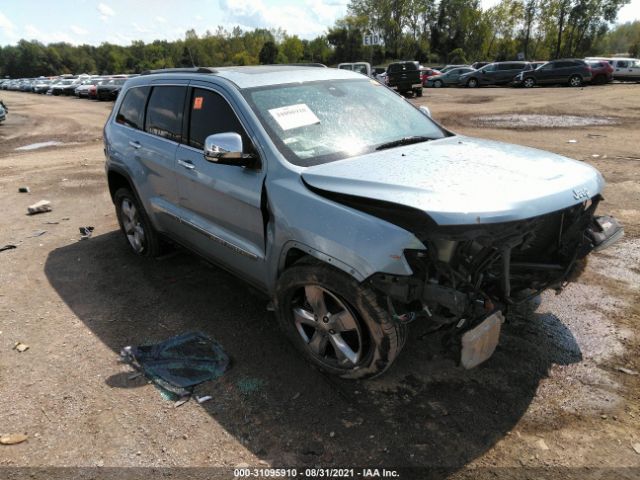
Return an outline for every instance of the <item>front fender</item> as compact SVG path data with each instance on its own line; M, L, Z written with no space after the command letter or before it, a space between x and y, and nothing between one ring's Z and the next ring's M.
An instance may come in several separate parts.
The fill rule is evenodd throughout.
M351 275L358 281L362 281L376 273L384 273L402 276L407 276L413 273L404 255L405 249L425 249L424 245L410 232L389 222L326 198L309 190L298 177L282 179L268 184L269 209L273 216L274 225L270 256L278 261L272 267L270 286L275 288L275 284L284 267L288 253L292 248L296 248Z

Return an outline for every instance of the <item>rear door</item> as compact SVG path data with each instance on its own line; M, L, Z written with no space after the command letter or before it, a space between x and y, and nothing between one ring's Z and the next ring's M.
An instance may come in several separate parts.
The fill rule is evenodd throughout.
M494 74L493 84L501 84L505 83L511 79L511 74L510 65L512 64L506 63L497 63L496 66L496 70Z
M481 68L478 73L479 81L481 85L490 85L494 83L497 72L498 64L491 64Z
M542 84L546 84L554 82L557 76L558 70L557 66L557 62L549 62L541 67L535 71L535 75L537 83Z
M639 81L640 81L640 60L633 60L631 61L630 72L630 80Z
M144 131L129 143L145 173L141 176L136 175L137 178L144 178L144 187L146 192L142 195L146 201L150 203L151 210L164 230L175 234L178 218L179 206L177 185L175 172L176 168L175 154L178 146L182 139L183 115L185 96L187 92L187 81L177 80L170 85L154 84L150 89L144 123Z
M109 134L108 153L115 165L119 165L127 171L134 181L138 195L156 228L162 231L170 231L175 221L172 217L165 215L164 211L176 211L178 202L177 187L175 176L175 151L177 143L149 133L145 126L145 111L152 88L148 86L138 86L127 90L116 114Z
M241 135L245 153L257 153L247 129L223 90L217 88L208 83L192 82L188 97L186 139L177 149L177 174L182 224L182 236L192 247L219 264L242 275L246 279L259 286L265 286L265 229L262 207L265 166L258 168L247 168L208 162L203 155L204 140L207 136L218 133L235 132Z

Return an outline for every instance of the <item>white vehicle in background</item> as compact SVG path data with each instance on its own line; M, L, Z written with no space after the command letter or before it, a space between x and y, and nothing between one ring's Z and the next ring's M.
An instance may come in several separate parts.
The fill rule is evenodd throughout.
M363 74L363 75L371 77L372 75L372 68L369 62L354 62L352 63L340 63L337 68L340 69L348 70Z
M616 57L611 58L593 57L589 57L585 60L598 60L607 61L613 68L613 79L620 81L633 81L640 82L640 59Z

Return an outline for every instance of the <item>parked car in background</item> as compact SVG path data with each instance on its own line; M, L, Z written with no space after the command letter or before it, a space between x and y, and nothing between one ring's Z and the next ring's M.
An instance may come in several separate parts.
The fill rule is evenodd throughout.
M613 74L614 70L613 66L604 60L588 60L587 63L591 69L592 73L591 84L604 84L609 82L613 80Z
M78 79L74 79L71 84L67 85L62 88L61 94L67 96L74 96L76 88L81 85L83 80Z
M90 89L96 87L99 83L103 81L104 79L100 77L95 77L97 78L86 79L77 87L75 91L75 95L79 98L89 98L89 93Z
M441 69L437 69L443 74L448 72L454 69L466 67L469 68L474 68L467 65L447 65Z
M41 94L46 94L52 82L52 80L46 79L39 79L34 83L32 92L36 93Z
M511 83L516 75L523 71L531 69L529 63L521 61L512 61L510 62L497 62L489 64L478 69L461 75L459 81L459 85L473 88L482 86L495 85L507 85Z
M123 237L133 255L152 257L161 254L161 236L167 236L230 271L272 298L277 322L303 357L327 373L351 379L371 378L389 369L407 340L408 322L423 311L424 330L443 331L464 368L472 368L491 357L499 341L503 312L549 289L559 289L577 275L590 251L609 246L623 236L623 227L612 217L595 215L605 185L601 174L591 166L553 153L489 140L455 135L430 119L426 112L361 75L339 69L269 66L178 69L152 72L127 82L103 128L108 188ZM501 353L502 359L518 346L510 334L510 347Z
M532 69L534 70L548 62L546 61L532 61L528 63L530 64Z
M427 79L426 86L430 87L439 88L448 86L459 85L460 76L464 74L469 73L474 71L474 69L470 67L460 67L449 70L445 73L438 75L433 76Z
M426 86L427 81L430 77L441 74L441 72L432 68L426 67L421 67L420 71L421 79L423 86Z
M73 84L75 80L73 79L63 79L55 82L51 83L47 93L56 96L62 95L65 88Z
M125 78L113 78L96 86L96 98L101 101L110 100L115 100L127 79Z
M611 60L611 64L614 70L613 73L613 79L620 81L633 81L637 82L640 81L640 60L628 58L625 59L619 58Z
M29 79L25 79L23 80L22 80L19 87L19 91L26 92L31 92L34 81L35 80Z
M517 75L513 82L513 86L522 86L528 88L538 85L568 85L572 87L579 87L592 80L592 73L590 68L586 61L577 59L561 59L548 62L534 70L524 71Z
M403 61L389 64L387 71L386 84L389 88L396 89L400 94L412 92L417 96L422 96L422 91L423 85L420 76L420 67L418 62L414 61Z
M373 71L371 65L367 62L355 62L351 63L340 63L337 68L340 69L353 71L357 73L360 73L367 76L373 76Z
M107 77L100 80L99 79L95 85L90 85L87 91L87 97L94 100L97 99L97 87L107 82L112 78L108 77Z
M4 122L6 119L6 110L4 105L0 100L0 123Z
M475 69L479 69L493 62L480 61L482 62L474 62L474 63L470 65L470 67Z

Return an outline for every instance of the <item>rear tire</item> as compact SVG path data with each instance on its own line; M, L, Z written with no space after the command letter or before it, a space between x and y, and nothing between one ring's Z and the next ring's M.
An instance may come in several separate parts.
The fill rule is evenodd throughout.
M114 195L114 201L119 224L130 248L137 255L151 257L158 256L161 252L161 244L159 236L153 227L146 213L134 194L128 188L119 188Z
M582 86L582 79L581 77L577 75L574 75L570 77L569 82L569 86L574 87L578 87Z
M423 95L423 89L421 88L417 89L415 91L417 97L422 97Z
M441 88L443 86L443 82L440 80L436 80L435 82L434 80L433 86L436 88Z
M314 263L295 265L284 272L278 282L275 298L275 310L280 325L297 349L313 364L323 371L343 378L354 379L370 378L381 374L389 368L400 352L406 338L406 326L392 320L388 312L380 306L376 294L369 288L345 273L327 265Z
M467 87L471 88L475 88L479 86L478 82L475 78L471 78L467 83Z

